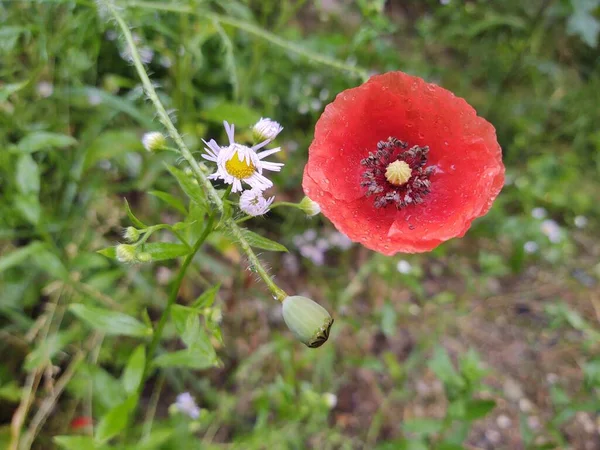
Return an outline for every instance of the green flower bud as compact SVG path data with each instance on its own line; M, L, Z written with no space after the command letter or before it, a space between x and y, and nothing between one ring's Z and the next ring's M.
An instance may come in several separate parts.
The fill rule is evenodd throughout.
M152 261L152 256L150 253L146 252L142 252L137 255L137 260L140 262L144 263Z
M320 213L321 209L319 205L314 201L309 198L310 197L305 196L302 201L298 204L301 210L304 211L307 216L311 217L316 215Z
M135 256L136 251L135 246L126 244L120 244L116 246L116 256L118 261L127 263L128 262L133 262L136 258L136 254Z
M333 320L329 313L321 306L312 300L302 296L291 296L285 298L282 304L282 312L285 323L295 336L299 340L311 348L317 348L327 341Z
M140 237L140 233L139 230L134 227L131 226L126 228L124 233L123 234L124 238L130 243L134 243L138 241Z

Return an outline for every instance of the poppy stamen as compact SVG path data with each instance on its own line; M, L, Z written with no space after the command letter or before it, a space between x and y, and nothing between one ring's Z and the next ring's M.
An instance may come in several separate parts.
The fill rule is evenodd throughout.
M434 170L434 166L426 167L429 150L428 146L421 147L417 145L410 147L407 143L391 136L387 141L379 141L376 153L370 152L368 157L362 160L361 164L366 167L361 185L367 188L366 196L374 195L374 207L381 208L393 204L399 209L403 208L410 204L419 204L423 202L425 197L430 191L431 183L429 179Z

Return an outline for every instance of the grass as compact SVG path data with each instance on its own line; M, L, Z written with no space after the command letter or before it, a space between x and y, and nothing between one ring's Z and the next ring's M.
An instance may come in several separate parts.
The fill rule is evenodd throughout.
M145 63L133 68L125 37L108 12L91 2L60 0L49 2L10 2L0 7L0 144L0 352L0 443L10 449L141 448L493 449L592 448L599 446L600 334L599 256L597 195L600 168L598 123L597 10L575 1L506 2L357 2L353 5L297 2L115 2ZM165 167L185 168L174 152L148 153L141 147L141 135L171 120L192 165L206 138L223 136L221 121L232 121L242 135L261 116L273 117L286 127L279 139L285 169L274 177L277 201L298 202L302 197L301 176L316 119L338 92L358 84L371 73L400 69L440 84L463 97L496 126L507 168L507 184L490 213L476 223L465 238L448 242L429 254L384 257L343 241L324 217L307 218L297 209L276 208L264 219L247 220L244 226L289 248L289 253L259 253L264 274L286 292L307 295L329 309L336 319L330 340L318 350L306 349L291 338L271 297L232 231L212 233L190 264L156 350L163 363L144 384L135 381L151 361L147 331L160 322L182 262L175 259L125 266L96 252L122 241L122 228L135 224L123 202L143 224L181 224L184 238L199 236L204 215ZM203 412L196 421L173 408L178 393L192 392ZM149 241L172 245L169 229L157 230ZM196 332L193 342L207 344L196 354L180 330ZM329 247L322 255L310 250L320 238ZM76 428L80 417L93 417L93 426ZM138 75L140 69L151 76L143 90ZM184 306L194 310L194 320L188 325ZM107 327L93 326L107 313ZM165 106L158 117L153 106L157 101ZM135 320L123 325L120 314Z

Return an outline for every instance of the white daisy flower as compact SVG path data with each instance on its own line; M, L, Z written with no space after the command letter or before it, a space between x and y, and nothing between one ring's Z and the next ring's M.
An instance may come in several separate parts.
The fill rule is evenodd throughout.
M257 216L265 214L269 209L274 199L274 196L267 199L264 197L262 191L255 189L243 191L240 197L240 208L247 214L253 216Z
M276 172L281 170L283 163L268 162L262 160L270 155L281 151L280 147L259 152L256 151L269 144L271 140L266 140L251 147L244 146L235 142L234 137L234 126L224 120L224 125L229 141L229 146L220 147L215 140L204 141L206 154L200 155L205 159L217 163L217 171L208 177L211 179L221 179L226 183L232 185L232 193L242 191L242 181L257 190L263 191L273 186L272 182L263 175L263 169Z
M269 118L264 118L260 117L262 118L254 125L253 130L253 136L256 142L261 142L265 140L272 140L284 129L278 122L274 121Z

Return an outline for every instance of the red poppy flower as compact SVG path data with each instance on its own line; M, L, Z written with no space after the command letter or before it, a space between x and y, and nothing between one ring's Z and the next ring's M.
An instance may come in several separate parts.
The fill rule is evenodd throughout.
M431 250L446 240L464 235L473 220L487 212L504 184L504 169L494 127L476 114L475 110L462 99L442 88L401 72L390 72L372 77L362 85L342 92L326 108L316 125L314 139L309 150L309 159L304 171L303 186L306 195L318 203L323 213L347 236L369 248L387 255L403 252L422 252Z

